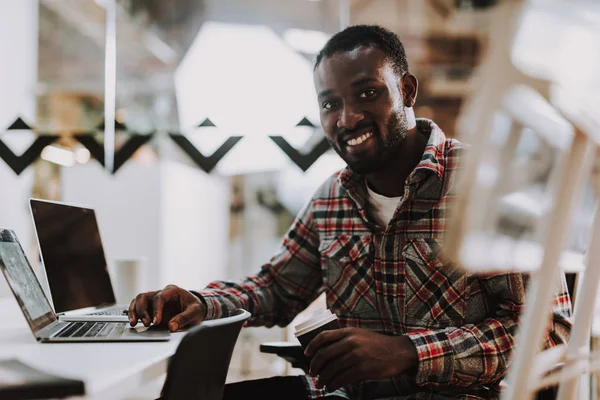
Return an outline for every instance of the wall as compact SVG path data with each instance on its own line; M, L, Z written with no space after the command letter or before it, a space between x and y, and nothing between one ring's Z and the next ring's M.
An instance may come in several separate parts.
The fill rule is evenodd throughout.
M138 280L139 290L146 291L161 288L170 283L191 289L200 289L212 280L225 278L228 253L229 184L227 179L211 176L196 168L169 161L162 161L149 166L140 165L134 161L129 161L113 176L109 175L95 162L86 165L63 169L63 201L95 207L107 258L114 280L114 261L120 259L145 258L146 273Z
M20 0L18 1L0 1L0 137L19 154L28 146L32 139L27 133L17 132L7 135L1 133L19 116L25 118L31 123L35 123L37 70L38 30L38 0ZM15 230L30 259L34 260L35 250L33 246L32 225L27 202L33 185L33 168L29 169L18 176L0 159L0 227L11 228ZM11 296L10 291L4 279L0 277L0 297Z
M18 1L0 1L0 57L2 61L0 65L0 132L19 116L27 118L31 124L35 122L37 73L38 36L38 0L20 0Z
M160 234L160 171L159 164L148 166L141 166L134 162L128 162L114 176L109 174L96 162L62 169L62 201L88 206L95 209L108 264L114 277L114 262L118 259L147 258L146 266L147 271L138 282L140 290L148 290L157 286L160 280Z
M33 184L33 169L29 169L17 177L13 171L0 160L0 227L5 228L14 229L30 260L35 261L36 248L32 246L34 242L32 223L28 206L28 199L30 195ZM0 297L11 296L11 292L3 277L0 277ZM32 263L35 267L36 263Z
M226 278L228 261L230 185L227 178L207 174L199 169L175 162L167 161L161 163L161 202L160 209L161 226L160 237L161 253L160 264L161 268L160 287L170 283L191 289L200 289L213 280Z

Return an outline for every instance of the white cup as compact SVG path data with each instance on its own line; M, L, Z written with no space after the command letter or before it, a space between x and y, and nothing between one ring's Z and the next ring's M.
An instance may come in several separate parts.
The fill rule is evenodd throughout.
M115 294L117 303L122 304L129 304L134 297L139 293L139 279L144 270L146 262L146 258L137 258L133 259L119 259L115 261L114 276L113 285L115 289Z

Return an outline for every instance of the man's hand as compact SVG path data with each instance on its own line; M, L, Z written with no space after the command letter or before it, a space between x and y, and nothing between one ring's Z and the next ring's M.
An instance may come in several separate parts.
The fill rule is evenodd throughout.
M336 330L325 331L316 336L307 347L305 353L309 357L313 356L310 368L310 375L318 377L317 387L321 388L326 387L327 391L331 392L343 386L371 379L380 379L392 377L405 372L418 365L418 353L409 338L405 336L387 336L364 329L356 328L344 328Z
M206 307L200 299L188 291L173 285L168 285L163 290L139 294L130 304L128 312L130 325L135 326L139 318L143 323L147 328L152 323L159 326L168 323L168 328L172 333L179 329L198 324L203 321L206 315Z

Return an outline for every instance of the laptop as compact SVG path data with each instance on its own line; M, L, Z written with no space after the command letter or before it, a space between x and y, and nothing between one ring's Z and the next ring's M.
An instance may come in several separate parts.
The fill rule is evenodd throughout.
M166 341L170 339L170 333L166 330L141 327L131 328L126 322L114 322L84 321L68 322L60 320L54 312L15 234L12 230L0 229L0 267L34 335L39 342L81 342L104 341Z
M93 209L44 200L30 199L30 206L41 256L54 309L59 318L64 321L105 321L124 322L128 321L127 311L129 304L116 304L115 296L108 269L95 212Z

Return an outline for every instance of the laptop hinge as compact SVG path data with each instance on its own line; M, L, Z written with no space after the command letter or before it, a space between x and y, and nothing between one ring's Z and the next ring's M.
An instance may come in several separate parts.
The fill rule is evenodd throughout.
M60 322L59 320L56 320L51 323L40 330L36 332L35 336L39 339L40 338L44 339L45 338L50 338L54 336L60 332L54 332L51 336L50 334L56 327Z

